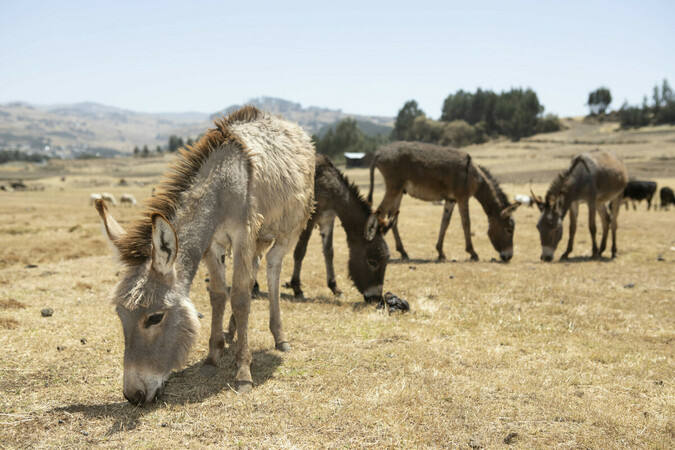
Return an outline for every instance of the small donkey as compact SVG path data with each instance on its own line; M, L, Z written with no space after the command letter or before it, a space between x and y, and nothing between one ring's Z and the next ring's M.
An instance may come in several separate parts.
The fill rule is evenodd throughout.
M541 212L537 227L539 231L542 248L541 260L547 262L552 260L558 244L562 237L563 228L562 223L566 213L570 212L569 239L567 248L560 260L567 259L573 248L579 203L588 203L589 225L592 243L592 258L599 258L605 249L608 235L608 229L611 221L612 235L612 258L616 257L616 233L623 192L628 181L628 177L625 166L621 159L610 151L598 149L575 156L567 170L560 173L551 184L544 200L532 193L533 198ZM603 228L603 233L600 248L596 245L596 211L600 212ZM611 206L611 214L605 205L609 201Z
M370 205L361 195L357 186L349 181L333 164L328 158L322 155L316 155L315 190L316 208L300 237L294 252L295 266L290 284L296 297L303 297L300 280L302 261L306 253L308 243L314 227L319 225L327 274L327 285L336 296L341 293L336 284L333 262L333 229L336 216L339 217L346 234L349 251L349 275L366 302L382 302L382 291L385 272L389 257L389 251L383 236L384 230L373 216Z
M233 253L233 272L231 300L237 335L235 358L238 369L235 386L239 392L249 391L253 385L250 371L251 357L247 334L251 291L258 258L267 248L267 276L269 288L270 326L278 350L286 351L290 349L282 329L279 304L279 281L282 258L296 242L312 210L314 186L315 152L309 136L296 125L271 116L251 107L244 107L221 120L194 146L183 149L154 196L148 200L146 214L126 231L110 216L103 201L97 200L96 205L104 230L126 269L114 292L117 313L121 319L125 340L124 367L124 395L132 404L141 404L157 399L171 370L183 366L199 329L198 315L187 295L201 259L207 264L211 281L209 293L212 310L211 334L207 364L217 365L224 349L223 316L228 294L225 278L225 254Z

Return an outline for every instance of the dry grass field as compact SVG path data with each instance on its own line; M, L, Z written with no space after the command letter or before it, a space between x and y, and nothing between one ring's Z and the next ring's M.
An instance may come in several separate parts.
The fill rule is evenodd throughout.
M498 256L487 239L487 222L478 202L471 202L473 241L481 262L467 261L458 213L454 214L445 242L447 262L436 263L435 243L443 207L405 197L399 227L411 261L401 262L388 235L392 259L387 271L385 288L410 301L410 313L390 315L365 303L347 278L344 230L336 228L335 255L338 285L344 290L344 297L335 299L327 288L318 232L312 238L302 271L306 301L297 301L284 289L281 314L293 350L286 354L274 350L265 300L254 300L250 330L254 390L244 397L234 391L233 347L228 348L216 374L208 379L199 370L207 353L210 312L204 268L200 268L190 296L203 315L202 331L186 368L174 373L160 402L137 409L122 398L123 335L108 297L119 273L88 200L90 192L134 193L138 199L147 197L169 159L53 162L44 167L17 165L0 167L0 181L21 178L45 191L0 192L0 447L109 447L380 448L456 447L461 448L674 448L675 436L675 207L668 211L620 210L617 259L592 261L585 205L582 209L575 248L570 262L541 264L536 209L521 207L516 213L515 257L508 265L490 261ZM492 169L511 198L532 188L541 195L556 172L566 167L572 154L597 147L613 149L625 159L630 174L675 187L675 128L657 128L635 132L616 132L611 125L599 126L569 121L569 130L516 142L502 141L468 148L476 161ZM123 226L140 210L118 206L111 211ZM352 169L347 173L363 187L367 181L366 169ZM286 257L281 279L290 279L293 257ZM41 308L53 308L53 317L42 317ZM125 177L129 187L110 186ZM375 200L384 193L380 178Z

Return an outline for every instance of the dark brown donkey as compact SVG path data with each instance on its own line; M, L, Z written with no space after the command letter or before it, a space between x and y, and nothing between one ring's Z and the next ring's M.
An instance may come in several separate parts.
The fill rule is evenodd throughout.
M376 166L383 175L386 187L384 198L374 215L384 228L392 226L397 249L404 260L408 258L399 235L396 220L403 193L425 201L445 201L445 205L436 249L440 260L444 260L443 241L455 204L458 204L464 232L467 252L471 255L471 260L478 261L478 256L474 250L471 240L469 209L469 200L473 195L481 204L488 218L488 236L503 261L509 261L513 254L513 237L515 225L512 214L521 203L510 203L494 177L484 168L474 163L468 154L451 148L415 142L395 142L378 150L373 157L370 169L370 189L367 200L371 203L374 184L374 171Z
M315 226L319 227L322 240L327 276L327 285L336 296L341 293L336 284L333 262L333 229L336 216L339 217L346 234L349 251L349 275L359 292L363 294L366 302L381 301L384 276L389 256L388 248L383 236L383 229L375 224L375 233L367 237L368 220L372 213L371 207L360 194L358 187L347 179L326 156L316 154L315 193L316 208L300 237L294 252L294 270L290 284L296 297L302 297L303 293L301 288L300 277L302 261L306 253L308 242Z
M567 259L573 248L579 202L588 203L589 217L589 226L592 242L592 258L599 258L605 249L610 221L612 230L612 259L616 254L616 237L617 221L624 189L628 181L626 169L621 159L611 152L597 149L574 157L568 169L559 174L551 184L544 200L532 194L533 198L542 213L536 227L539 229L542 248L541 260L548 262L552 260L556 248L562 237L562 221L569 210L570 215L569 238L567 249L560 259ZM600 213L603 226L603 234L599 250L596 241L596 210ZM606 208L607 201L611 206L611 214Z

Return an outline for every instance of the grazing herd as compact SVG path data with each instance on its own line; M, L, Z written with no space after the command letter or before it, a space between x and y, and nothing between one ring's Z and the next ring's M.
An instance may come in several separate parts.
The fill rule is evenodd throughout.
M570 239L561 259L567 259L573 247L580 202L588 205L593 258L599 258L605 249L610 227L612 231L612 257L616 257L617 218L624 195L651 199L655 191L644 197L641 188L630 190L625 164L610 151L597 150L575 156L569 167L555 178L543 199L535 195L510 202L490 172L474 162L468 153L432 145L412 142L395 142L376 151L370 167L370 189L366 200L326 156L316 155L310 138L299 126L246 106L220 120L194 145L183 149L147 204L146 212L124 230L107 211L116 201L104 193L91 195L106 234L124 268L113 295L125 338L123 393L132 404L139 405L158 399L171 370L183 366L200 327L197 313L188 295L200 261L204 261L210 274L209 294L212 311L209 351L205 367L217 366L223 353L225 339L236 340L236 390L246 392L252 388L251 357L247 335L251 297L262 255L266 256L270 326L277 350L287 351L291 348L283 332L279 300L280 275L283 256L295 245L293 274L290 283L296 297L304 296L299 275L313 228L320 228L328 288L339 296L333 264L333 231L336 216L345 230L349 253L348 274L366 302L384 303L383 288L386 268L390 255L384 236L392 228L397 250L403 260L408 258L396 225L403 193L425 201L445 202L436 249L439 261L444 259L443 242L454 208L457 203L470 260L479 260L471 241L469 198L476 197L488 219L488 237L504 263L513 257L514 211L523 203L536 204L542 213L537 224L542 246L541 260L551 261L561 237L564 217L570 215ZM375 168L384 178L385 194L377 209L372 210ZM225 261L231 255L233 268L232 289L226 288ZM661 209L674 202L672 189L661 189ZM599 212L604 230L599 247L596 242L595 212ZM224 310L229 298L232 312L227 333L223 333ZM135 198L124 195L120 203L135 205Z

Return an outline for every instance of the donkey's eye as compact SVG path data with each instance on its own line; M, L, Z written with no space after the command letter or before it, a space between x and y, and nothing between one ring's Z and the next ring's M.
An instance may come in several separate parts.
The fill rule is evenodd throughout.
M164 315L164 313L155 313L157 314L153 314L147 318L145 326L145 328L147 328L153 325L159 324L162 320Z
M372 269L374 270L378 268L379 267L379 263L377 260L373 259L368 259L367 262Z

